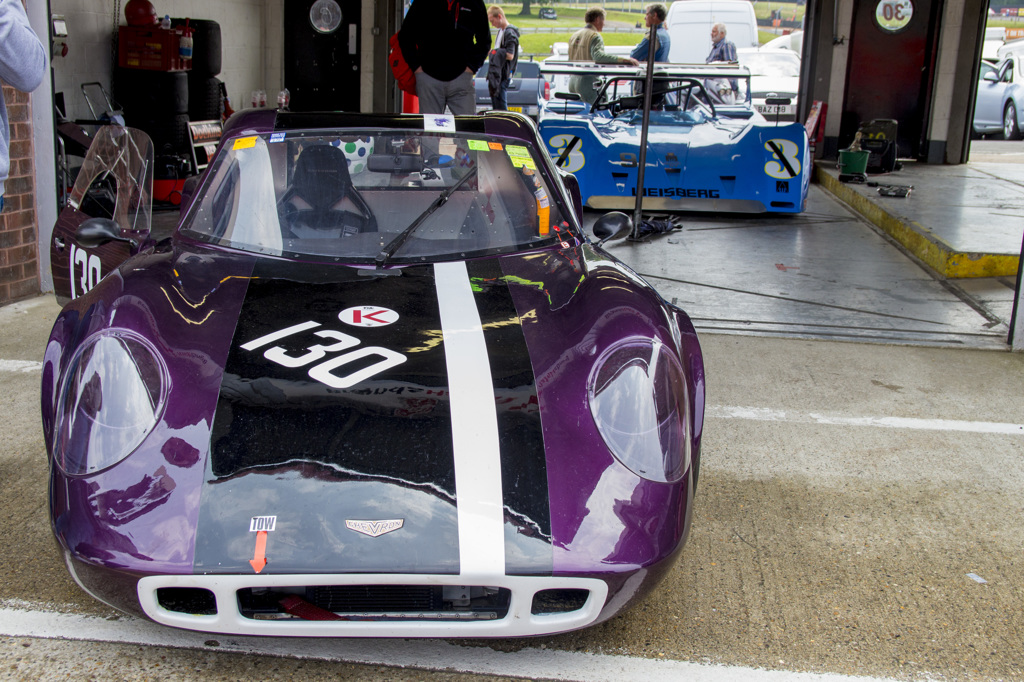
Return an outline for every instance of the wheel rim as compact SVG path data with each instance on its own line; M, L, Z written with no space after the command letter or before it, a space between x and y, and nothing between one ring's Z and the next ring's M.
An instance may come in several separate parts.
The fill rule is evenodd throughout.
M1004 114L1004 123L1003 127L1004 137L1008 139L1012 138L1015 133L1016 127L1016 114L1014 106L1011 104L1006 107Z

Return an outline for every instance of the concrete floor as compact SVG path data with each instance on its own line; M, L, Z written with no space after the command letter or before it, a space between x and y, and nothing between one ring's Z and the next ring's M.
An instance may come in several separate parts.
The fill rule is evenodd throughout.
M669 300L678 304L691 315L699 331L974 348L1005 349L1015 284L1009 276L959 281L938 277L893 243L888 236L818 185L812 185L807 212L793 216L753 216L690 214L678 217L679 230L641 242L620 241L609 245L609 250L644 276ZM588 214L588 223L597 216Z

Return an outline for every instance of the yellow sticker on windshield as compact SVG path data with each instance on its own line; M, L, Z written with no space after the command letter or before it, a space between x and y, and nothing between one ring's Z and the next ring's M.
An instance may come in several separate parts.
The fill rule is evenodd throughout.
M239 138L234 141L232 149L235 150L251 148L255 147L257 136L251 136L249 137L245 137Z
M484 141L480 140L468 140L468 145L470 150L479 151L488 151L488 143Z

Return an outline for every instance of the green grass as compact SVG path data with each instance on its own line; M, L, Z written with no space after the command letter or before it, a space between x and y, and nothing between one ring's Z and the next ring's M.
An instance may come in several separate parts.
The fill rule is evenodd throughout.
M538 15L541 5L533 1L530 16L518 16L522 8L522 3L501 5L510 23L520 28L537 28L545 31L523 33L519 39L524 54L542 58L550 53L554 42L567 42L573 33L584 26L583 16L591 5L583 3L568 6L552 3L543 6L556 8L558 15L558 20L541 20ZM646 0L632 3L603 3L606 10L606 30L601 34L607 46L635 46L644 36L643 32L620 32L608 30L615 27L626 28L635 27L638 22L643 26L642 8L646 5ZM754 5L755 13L759 18L768 18L774 9L781 9L784 18L791 19L795 7L798 20L803 17L806 6L783 2L762 0ZM762 44L776 37L775 33L763 30L758 33ZM622 11L630 6L634 12ZM597 1L594 5L603 4Z

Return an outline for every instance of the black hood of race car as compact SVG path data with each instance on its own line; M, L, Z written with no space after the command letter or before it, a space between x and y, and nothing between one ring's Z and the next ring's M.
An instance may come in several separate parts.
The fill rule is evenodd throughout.
M397 572L458 574L461 569L459 506L467 501L500 506L504 536L504 571L509 574L546 574L552 570L551 531L545 454L534 374L518 314L498 258L451 264L476 307L487 358L488 387L473 399L497 405L497 448L500 458L500 499L487 499L486 485L475 486L471 475L456 476L458 439L479 426L453 412L450 390L452 366L461 362L446 345L446 334L460 334L459 322L448 320L468 305L454 310L435 265L404 267L400 276L380 276L351 267L303 264L268 259L256 261L231 342L214 418L196 537L194 568L197 573L251 573L258 531L265 528L265 573Z

